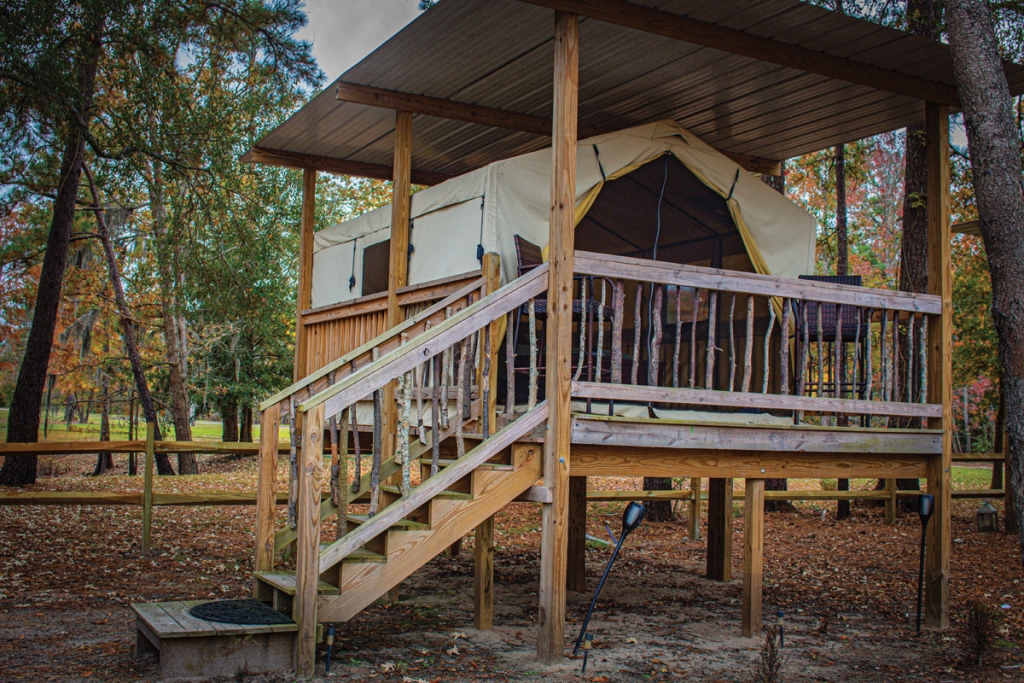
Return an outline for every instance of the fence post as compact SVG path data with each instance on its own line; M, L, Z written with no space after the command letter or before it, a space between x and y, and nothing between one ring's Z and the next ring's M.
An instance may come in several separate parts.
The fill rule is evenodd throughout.
M885 523L888 525L894 525L896 522L897 489L896 484L896 479L890 478L884 480L885 488L889 495L885 502Z
M147 420L146 435L146 446L144 476L143 517L143 553L149 553L151 544L151 531L153 496L154 447L155 431L155 423Z

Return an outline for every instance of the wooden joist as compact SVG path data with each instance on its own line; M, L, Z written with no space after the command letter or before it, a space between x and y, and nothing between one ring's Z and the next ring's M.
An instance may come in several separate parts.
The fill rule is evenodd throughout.
M910 75L858 61L833 55L774 39L665 11L620 0L520 0L526 3L588 17L620 26L650 33L802 71L919 99L959 107L956 86Z
M423 115L529 133L540 136L551 137L553 123L551 118L520 113L475 104L346 82L337 82L337 100ZM722 151L722 153L748 171L769 175L781 176L781 161L760 158L738 153ZM578 134L581 139L593 137L612 132L608 129L584 124L578 124Z
M341 175L347 175L384 180L393 180L393 167L385 165L288 151L254 147L239 159L244 163L254 163L300 169L306 169ZM451 178L451 175L415 169L411 169L411 183L430 186L439 184Z

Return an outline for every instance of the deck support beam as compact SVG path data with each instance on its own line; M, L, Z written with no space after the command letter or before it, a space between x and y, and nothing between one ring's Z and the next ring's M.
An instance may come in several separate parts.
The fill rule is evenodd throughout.
M743 562L742 631L743 637L760 637L762 623L763 553L764 505L765 479L746 479L745 488L745 508Z
M570 399L571 395L572 300L574 261L573 243L576 176L579 35L578 16L556 11L554 23L554 75L552 145L552 181L549 232L549 257L546 390L549 411L543 458L543 477L545 485L551 490L553 503L543 505L538 622L538 659L545 663L557 663L564 658L567 553L568 549L569 481L571 431Z
M474 569L474 626L480 630L491 630L493 626L493 580L494 558L494 516L492 515L478 525L475 532L474 551L475 564Z
M587 489L587 477L570 476L569 481L569 523L567 577L567 591L582 592L586 591L586 567L585 563L587 503L586 495Z
M315 671L315 658L319 572L321 491L323 476L324 405L320 404L305 414L299 473L296 564L296 590L293 606L293 618L299 627L295 650L295 672L298 679L312 679Z
M732 518L733 496L733 479L711 478L709 482L708 515L707 548L707 578L718 581L726 582L732 580Z
M302 312L311 308L315 215L315 195L317 170L305 169L303 173L300 226L299 277L296 312L296 328L293 369L293 381L299 381L308 374L307 368L308 334L302 320Z
M928 529L925 576L925 625L933 630L949 628L949 584L951 535L952 387L952 301L949 205L950 170L949 149L949 107L929 102L926 106L927 220L928 250L928 292L941 297L942 311L941 318L928 326L928 367L927 402L942 405L942 417L929 419L929 427L943 429L941 454L930 456L927 461L927 491L935 497L935 510Z

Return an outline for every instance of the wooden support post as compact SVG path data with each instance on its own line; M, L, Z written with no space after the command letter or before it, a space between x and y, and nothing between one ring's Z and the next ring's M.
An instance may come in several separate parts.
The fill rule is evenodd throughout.
M760 637L762 621L763 547L765 479L745 479L745 509L743 563L742 633L743 637Z
M587 486L587 478L574 476L569 478L569 520L568 543L567 576L567 591L586 592L586 528L587 506L586 496Z
M296 561L296 590L293 607L293 618L299 627L295 643L295 674L298 679L312 679L314 673L317 624L317 609L319 574L320 516L323 465L324 404L319 404L305 414L299 474L299 483Z
M488 417L489 435L497 431L497 381L499 348L501 344L500 326L504 320L507 324L507 318L502 318L489 324L490 336L490 351L491 355L487 387L489 392L488 399ZM487 279L486 290L488 295L500 289L500 255L494 252L488 252L483 255L482 262L482 276ZM480 389L480 396L482 402L484 390L483 373L485 363L481 362L477 374L477 385Z
M280 414L280 404L274 404L262 412L260 422L260 446L258 470L254 571L272 571L274 566L274 539L277 513L276 492L278 457L278 437ZM258 599L273 598L271 589L268 595L262 592L267 585L254 579L254 597Z
M492 515L476 526L474 555L475 559L474 576L474 626L480 630L491 630L493 626L493 579L494 557L494 516Z
M707 578L719 581L730 581L732 577L731 555L732 535L733 479L711 478L709 483L707 548Z
M691 542L699 541L701 537L701 526L700 522L701 510L701 490L702 486L701 482L701 478L690 478L690 485L691 497L689 501L689 538Z
M306 329L302 322L302 312L312 307L311 299L314 243L316 171L308 168L303 171L302 198L300 224L299 278L296 309L296 328L293 373L293 380L298 381L308 375L307 364L308 339Z
M449 553L450 557L454 558L459 556L461 552L462 538L460 537L453 542L449 547Z
M564 653L569 496L568 485L570 461L570 407L572 307L574 258L573 250L577 137L579 29L577 15L556 12L554 31L554 75L552 153L553 166L549 231L549 270L548 293L546 394L549 412L543 459L543 480L552 493L552 503L543 505L538 624L539 628L538 657L544 663L555 663L562 660Z
M896 521L897 494L896 479L890 478L884 480L885 490L889 494L885 501L885 523L888 525L894 525Z
M143 553L149 553L151 545L151 532L153 497L153 482L155 451L154 453L155 423L147 420L146 431L146 444L144 474L144 499L143 522Z
M927 465L927 489L935 498L935 509L927 534L925 581L925 625L932 629L946 629L949 625L949 588L951 533L951 500L952 362L952 300L949 207L950 170L949 147L949 111L947 106L928 102L926 106L927 213L928 255L928 293L940 296L942 301L942 317L928 324L928 362L927 403L942 404L942 418L929 418L929 427L943 429L942 454L929 457Z
M398 290L408 284L411 202L411 175L412 113L397 110L395 122L394 156L391 213L391 232L389 254L387 315L387 330L404 322L404 315L398 301ZM385 386L382 396L382 431L383 437L381 447L382 461L394 456L394 438L397 422L397 407L395 401L395 382L390 382ZM400 473L388 480L397 483L400 478Z

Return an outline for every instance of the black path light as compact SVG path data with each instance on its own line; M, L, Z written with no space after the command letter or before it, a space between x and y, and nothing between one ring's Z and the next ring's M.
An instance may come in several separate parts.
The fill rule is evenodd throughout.
M929 494L923 494L918 497L918 512L922 526L920 547L919 574L917 601L916 626L916 633L919 637L921 633L921 618L924 572L925 563L926 533L927 527L934 510L934 496Z
M577 655L586 634L588 624L596 604L599 595L622 545L629 533L638 528L644 519L645 509L643 505L635 501L628 504L623 515L621 532L607 566L597 587L573 650L573 656Z

